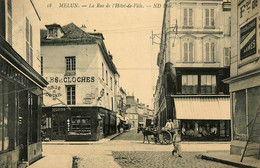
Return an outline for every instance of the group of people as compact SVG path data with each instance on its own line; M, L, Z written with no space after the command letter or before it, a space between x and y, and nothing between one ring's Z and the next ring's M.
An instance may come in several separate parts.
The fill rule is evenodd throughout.
M182 135L185 135L193 137L200 137L204 136L205 137L209 136L213 136L217 134L218 132L217 126L214 126L210 128L210 126L208 123L206 127L204 126L199 125L201 126L199 126L197 122L195 122L194 129L190 128L189 124L188 126L187 124L187 131L184 123L182 126Z

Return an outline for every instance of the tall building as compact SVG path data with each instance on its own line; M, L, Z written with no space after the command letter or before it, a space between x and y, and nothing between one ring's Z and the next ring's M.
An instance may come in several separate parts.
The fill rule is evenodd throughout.
M260 12L260 6L259 1L240 0L231 2L231 23L232 27L231 42L232 40L231 49L230 77L224 81L229 84L230 88L231 104L232 136L230 153L239 155L243 152L251 131L251 136L249 140L249 144L254 146L255 151L250 151L251 155L258 154L258 158L259 160L260 138L259 126L260 122L260 114L256 117L257 111L259 114L260 96L260 63L259 59L260 53ZM254 119L256 119L254 124Z
M42 147L40 129L40 123L43 89L49 83L39 74L41 69L40 58L40 30L39 25L41 19L38 13L36 4L32 1L26 0L22 2L19 0L1 0L0 3L0 167L12 167L14 168L21 164L30 164L42 156Z
M176 127L182 130L182 140L230 140L230 121L229 94L228 85L223 83L222 80L229 77L230 53L230 35L231 31L230 26L231 7L229 2L221 0L210 0L206 1L200 0L166 0L163 21L161 39L160 52L157 59L157 64L159 67L159 74L154 95L157 118L157 124L163 127L168 119L173 119Z
M87 33L73 23L61 27L59 24L46 25L47 30L41 30L41 50L43 66L43 76L49 83L46 90L50 93L44 96L44 101L43 113L44 115L42 128L51 139L82 140L98 140L105 136L112 134L116 132L116 118L115 99L118 87L119 74L113 62L113 57L106 49L102 33Z

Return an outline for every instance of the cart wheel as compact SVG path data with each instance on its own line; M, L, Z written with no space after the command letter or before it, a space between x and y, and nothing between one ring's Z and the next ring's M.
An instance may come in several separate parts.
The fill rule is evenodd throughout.
M163 131L163 141L167 144L171 144L172 142L172 136L170 132L168 131Z

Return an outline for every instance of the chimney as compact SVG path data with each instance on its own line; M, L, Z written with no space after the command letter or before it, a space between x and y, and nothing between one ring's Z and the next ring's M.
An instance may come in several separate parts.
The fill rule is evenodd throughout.
M81 27L82 29L86 29L87 28L83 23Z
M139 98L137 98L137 103L139 103Z

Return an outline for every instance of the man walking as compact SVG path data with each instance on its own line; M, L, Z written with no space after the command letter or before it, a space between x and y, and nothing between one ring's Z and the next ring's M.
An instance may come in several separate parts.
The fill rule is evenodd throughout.
M174 155L175 151L178 155L178 156L182 158L181 151L181 139L180 130L179 130L177 131L176 131L173 137L173 144L174 148L172 152L172 155Z

